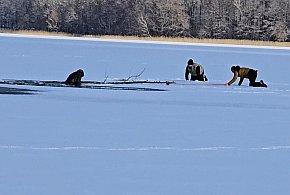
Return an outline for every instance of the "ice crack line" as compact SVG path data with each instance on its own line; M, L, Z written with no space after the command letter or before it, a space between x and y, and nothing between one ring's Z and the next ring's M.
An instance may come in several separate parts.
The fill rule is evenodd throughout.
M17 146L13 145L9 146L0 146L0 150L12 150L10 151L20 150L51 151L240 151L249 150L253 151L278 150L289 150L290 152L290 146L276 146L254 147L250 147L246 148L240 147L230 147L226 146L210 147L198 147L188 148L166 147L151 146L147 147L135 147L113 148L100 147L82 146L70 146L48 147L44 147L22 146Z

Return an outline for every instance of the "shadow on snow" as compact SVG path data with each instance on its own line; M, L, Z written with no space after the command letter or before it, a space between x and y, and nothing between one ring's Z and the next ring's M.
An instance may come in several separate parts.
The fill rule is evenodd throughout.
M35 90L23 89L16 88L4 87L0 87L0 94L4 94L17 95L31 95L36 94L34 93L39 91Z

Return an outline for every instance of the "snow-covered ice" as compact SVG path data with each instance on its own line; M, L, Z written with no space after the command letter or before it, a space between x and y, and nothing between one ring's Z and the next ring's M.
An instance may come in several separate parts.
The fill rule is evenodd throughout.
M241 195L248 194L290 194L290 100L290 49L286 48L174 43L154 43L113 40L31 36L0 34L1 79L58 80L65 80L68 75L79 68L84 69L85 73L83 80L123 79L145 70L138 80L177 81L177 85L151 84L141 84L133 86L163 89L167 91L144 91L110 90L4 85L0 85L0 91L27 93L34 93L30 95L0 94L1 123L0 136L0 194L10 195L51 195L76 194L74 195L116 194L120 195L203 194ZM242 86L237 86L237 82L231 86L215 85L225 83L233 77L229 67L235 64L258 69L258 80L263 79L269 88L250 88L246 79ZM184 81L184 70L189 57L204 66L209 82L203 83Z

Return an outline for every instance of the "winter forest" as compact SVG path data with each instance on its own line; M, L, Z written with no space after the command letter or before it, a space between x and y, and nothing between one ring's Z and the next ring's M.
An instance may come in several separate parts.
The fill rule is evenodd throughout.
M226 39L241 39L271 41L290 41L290 35L289 31L290 25L290 0L0 0L0 28L7 30L30 30L71 33L81 35L115 35L153 37L163 36L168 37L184 37L203 38Z

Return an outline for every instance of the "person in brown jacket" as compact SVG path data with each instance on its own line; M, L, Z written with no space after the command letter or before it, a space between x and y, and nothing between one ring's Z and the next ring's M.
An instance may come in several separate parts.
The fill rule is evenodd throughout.
M84 75L84 71L81 69L78 70L74 72L69 75L65 82L65 84L70 85L76 86L76 87L81 85L81 79Z
M240 80L238 84L240 86L245 78L249 79L249 86L256 87L267 87L267 85L261 80L260 82L256 82L257 74L257 70L254 70L254 69L237 66L233 66L232 65L231 70L234 74L233 78L228 83L224 84L227 85L227 86L232 84L236 81L239 76L240 78Z

